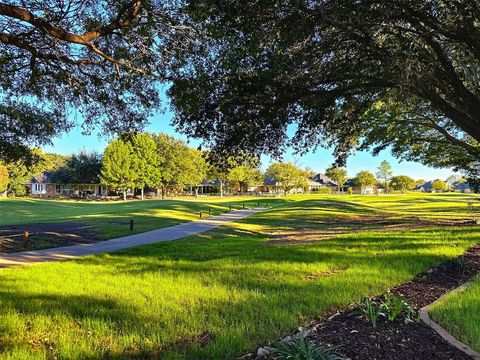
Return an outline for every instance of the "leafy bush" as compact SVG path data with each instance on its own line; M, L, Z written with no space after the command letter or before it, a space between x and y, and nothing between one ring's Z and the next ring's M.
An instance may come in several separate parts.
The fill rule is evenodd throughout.
M294 338L288 341L280 342L273 347L272 353L280 360L342 360L346 359L337 354L334 348L330 348L320 343L310 340L306 340L302 333L299 338Z
M348 187L347 189L347 193L348 195L352 195L353 193L353 188L352 187Z

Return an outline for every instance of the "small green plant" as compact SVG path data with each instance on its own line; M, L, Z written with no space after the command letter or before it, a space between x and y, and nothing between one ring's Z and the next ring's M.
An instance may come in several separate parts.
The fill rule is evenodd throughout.
M359 307L360 313L362 316L366 318L368 322L372 324L373 327L376 327L378 323L379 318L384 315L381 308L373 301L369 298L366 298L363 303L361 303Z
M394 321L403 311L411 307L409 304L402 299L396 296L389 292L388 292L385 298L385 300L381 303L380 308L385 317L390 321Z
M417 318L415 309L408 303L404 300L388 292L383 301L379 304L371 299L367 298L359 305L360 314L374 327L376 327L381 317L385 318L389 321L394 321L403 315L405 323L415 322Z
M405 320L404 318L405 323L409 323L414 322L417 320L416 312L412 305L407 302L403 299L392 294L393 293L388 292L384 300L381 304L381 311L384 315L389 321L393 321L399 317L400 315L404 314Z
M277 343L273 348L272 353L277 360L344 360L345 358L337 354L335 348L328 347L320 343L310 340L305 339L304 335L302 332L299 337Z
M347 193L348 195L352 195L353 193L353 188L352 187L348 187L347 189Z

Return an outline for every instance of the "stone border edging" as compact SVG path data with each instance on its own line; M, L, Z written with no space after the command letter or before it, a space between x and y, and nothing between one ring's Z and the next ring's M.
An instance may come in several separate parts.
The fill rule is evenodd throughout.
M445 294L430 304L423 307L419 310L420 319L428 326L431 328L439 335L448 343L464 353L468 356L475 360L480 360L480 353L476 351L467 345L460 341L452 335L445 329L437 323L431 319L428 312L431 306L436 303L440 301L447 295L454 292L458 292L462 291L468 287L471 282L468 282Z

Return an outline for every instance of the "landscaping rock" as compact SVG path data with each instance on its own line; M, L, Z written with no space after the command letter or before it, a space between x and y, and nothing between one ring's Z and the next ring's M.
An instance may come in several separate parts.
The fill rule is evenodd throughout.
M257 350L257 357L262 358L267 357L270 353L270 351L266 349L268 348L262 348L262 347Z

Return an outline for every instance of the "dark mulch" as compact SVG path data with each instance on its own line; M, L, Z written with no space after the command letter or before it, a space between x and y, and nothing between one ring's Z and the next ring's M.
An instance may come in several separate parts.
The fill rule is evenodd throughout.
M352 359L426 359L430 360L439 359L469 359L466 355L448 344L430 328L422 323L416 323L406 324L402 321L388 322L380 322L376 328L357 316L354 311L349 311L318 325L310 338L326 344L337 346L343 354ZM451 261L430 270L419 275L412 280L391 290L395 295L403 297L417 309L429 304L448 292L464 283L480 272L480 246L475 246L469 250L455 261Z
M96 242L101 240L97 232L90 226L81 223L69 222L57 223L28 224L5 226L0 227L0 253L7 253L63 246L75 245L78 244ZM29 240L25 247L23 236L25 231L29 231Z

